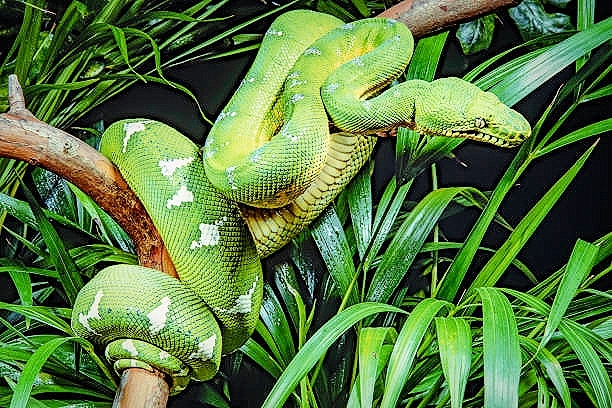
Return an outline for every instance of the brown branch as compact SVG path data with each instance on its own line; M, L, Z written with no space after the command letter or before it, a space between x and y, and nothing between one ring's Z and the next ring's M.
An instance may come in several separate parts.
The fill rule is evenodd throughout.
M166 406L169 393L169 389L168 384L162 373L152 373L146 370L139 368L133 368L124 370L119 387L112 406L119 408L133 408L137 407L148 408L162 408Z
M409 27L414 36L418 38L449 27L470 19L486 14L491 13L499 9L508 7L519 4L520 0L405 0L379 14L379 17L389 17L401 21Z
M127 185L115 167L97 151L78 139L35 118L26 108L23 93L16 77L12 75L9 79L9 112L0 115L0 156L28 162L47 169L70 181L88 195L121 225L134 242L140 263L162 271L176 277L176 272L164 245L144 207ZM406 24L417 38L427 34L492 11L519 3L515 0L406 0L379 15L394 18ZM168 397L168 385L163 379L163 375L157 372L153 373L139 369L128 369L123 372L121 385L117 391L114 406L135 408L140 407L164 407Z
M113 217L133 240L141 264L161 270L176 277L176 273L161 239L144 207L127 185L114 165L97 151L79 139L63 131L38 120L26 109L22 91L16 76L12 74L9 78L9 102L10 110L4 114L0 114L0 156L20 160L50 170L77 186Z
M158 232L142 204L126 183L114 165L96 150L80 140L63 131L38 120L26 107L22 89L15 75L9 75L9 112L0 115L0 157L16 159L50 170L72 183L93 199L97 204L114 218L134 242L140 264L162 271L177 278L175 269ZM145 371L141 369L129 369L123 371L121 385L117 391L114 406L136 408L165 408L168 397L168 385L162 373Z

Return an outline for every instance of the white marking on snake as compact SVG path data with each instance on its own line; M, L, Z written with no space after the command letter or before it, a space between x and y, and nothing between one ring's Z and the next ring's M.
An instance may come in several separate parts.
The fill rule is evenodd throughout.
M344 30L350 30L354 28L354 24L352 23L348 23L344 24L341 28Z
M325 89L326 92L331 93L332 93L339 88L339 84L337 83L330 83Z
M101 319L99 312L99 305L101 300L103 296L103 291L99 290L96 294L93 301L91 306L87 314L79 313L78 319L81 324L90 332L94 334L98 334L90 327L89 322L90 319Z
M249 159L251 162L256 163L259 161L263 153L263 149L261 147L256 149L250 154Z
M161 174L167 177L171 177L177 169L188 165L194 161L194 157L185 157L187 158L182 158L166 160L160 160L158 164L161 169Z
M145 126L144 122L128 122L130 123L125 123L123 127L125 133L125 137L123 139L123 147L122 152L125 153L127 149L127 145L129 141L129 140L134 133L145 130Z
M365 66L364 65L363 61L358 57L355 58L350 61L350 62L355 65L361 67Z
M303 55L314 55L318 56L322 55L322 54L321 50L315 47L310 47L304 51Z
M229 185L232 190L236 190L238 188L236 184L234 176L234 172L236 168L236 166L226 167L226 174L227 180Z
M130 339L126 339L122 344L122 348L128 352L132 357L136 357L138 356L138 352L132 340Z
M179 189L171 198L167 200L166 206L169 210L174 206L179 206L183 203L188 202L193 202L194 197L192 192L188 190L186 186L182 185Z
M167 315L171 302L169 297L166 296L161 299L161 304L151 311L147 316L150 322L149 330L153 336L163 329L166 323L167 319Z
M170 357L170 354L167 352L163 350L161 350L159 354L159 358L160 360L164 360Z
M265 33L269 35L282 36L283 34L283 32L281 31L273 30L275 29L271 28Z
M216 334L214 334L209 338L199 343L198 346L198 350L190 354L188 358L193 359L205 360L209 360L213 358L214 354L214 349L217 341Z
M218 116L215 122L215 123L220 121L226 117L228 115L223 111L221 111Z
M217 244L220 239L220 235L218 225L210 224L200 223L199 227L200 233L200 237L198 241L193 240L189 248L194 249L200 248L204 246L213 246Z
M298 101L304 99L304 95L302 94L295 94L290 98L291 103L295 104Z
M287 76L287 79L293 79L299 77L300 74L299 71L295 71L293 72Z
M295 86L303 85L307 83L307 81L303 80L302 80L293 79L289 82L288 87L291 88Z
M256 289L259 278L260 277L256 277L252 285L245 294L239 295L235 302L235 305L229 309L215 308L216 310L232 314L236 314L240 313L245 314L252 312L252 296Z

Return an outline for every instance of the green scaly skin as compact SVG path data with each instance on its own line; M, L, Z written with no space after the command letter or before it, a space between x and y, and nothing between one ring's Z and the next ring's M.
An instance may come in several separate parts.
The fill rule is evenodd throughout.
M476 139L501 146L515 146L530 135L530 125L521 115L501 103L495 96L457 78L447 78L431 82L407 81L382 91L403 72L413 51L413 39L406 26L387 19L370 19L348 24L327 15L306 11L291 11L279 17L268 30L252 68L216 122L202 151L172 127L141 118L122 121L111 125L102 139L101 152L114 162L147 209L164 240L180 278L180 282L157 271L133 265L117 265L104 269L81 290L73 309L72 325L76 334L106 347L106 355L118 372L127 367L157 368L172 377L171 393L182 390L192 378L203 381L215 375L221 355L235 350L251 335L257 321L262 295L263 280L260 259L288 243L336 197L367 160L375 144L371 134L405 125L425 134ZM340 133L329 134L330 120Z

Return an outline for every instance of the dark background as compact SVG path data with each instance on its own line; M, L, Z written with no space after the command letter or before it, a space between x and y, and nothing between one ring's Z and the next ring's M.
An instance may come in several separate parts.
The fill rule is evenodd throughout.
M610 133L602 136L599 144L577 177L537 230L518 257L542 279L567 262L572 247L578 238L593 241L611 231L612 224L607 206L610 198L608 157L610 149ZM105 103L81 120L79 125L88 126L101 119L107 126L118 119L138 117L154 118L172 125L201 145L204 141L209 127L199 114L193 101L170 88L159 85L139 83L117 97ZM236 87L254 55L250 54L212 62L198 62L172 69L166 73L168 78L187 86L196 96L209 118L213 119ZM474 186L484 191L492 189L513 157L515 150L506 150L468 141L455 151L456 157L468 167L462 166L458 160L445 159L438 162L439 186ZM566 171L595 139L591 139L547 155L533 164L508 196L501 209L503 216L512 224L516 224L554 182ZM489 51L468 57L463 56L454 37L450 35L439 76L461 76L478 63L520 41L518 33L509 19L500 13L502 20L497 25L493 46ZM572 73L568 70L515 106L533 123L553 97L557 89ZM375 154L376 166L374 177L375 193L378 197L394 171L394 140L384 140L379 143ZM262 372L250 371L247 367L245 380L232 382L240 386L259 387L259 392L232 390L233 403L239 407L260 406L261 401L246 400L244 396L265 395L265 388L271 386L271 381ZM563 134L589 123L611 116L611 97L581 107L559 134ZM461 215L448 218L442 222L441 229L450 240L460 241L465 237L478 214L477 210L469 210L469 216ZM239 18L265 6L257 0L231 1ZM170 406L198 406L198 389L193 388L172 401ZM422 175L415 184L409 199L417 200L431 189L428 175ZM487 234L487 247L497 247L502 242L507 232L495 229ZM524 285L524 278L517 274L508 274L501 284L516 287ZM609 5L600 6L606 2L599 0L596 22L610 15ZM601 282L601 288L610 289L609 283Z
M610 135L606 134L570 187L550 212L518 257L540 278L544 278L566 263L575 242L580 238L592 242L612 230L608 207L610 197L608 156L610 149ZM201 118L193 101L165 87L148 84L138 84L120 96L104 104L87 118L88 123L102 119L107 125L118 119L133 117L155 118L172 125L200 144L204 142L209 127ZM241 79L254 55L253 53L244 56L212 62L193 63L167 72L169 78L189 87L193 91L209 118L214 119ZM446 159L438 162L439 186L474 186L486 192L494 188L516 151L497 148L468 141L455 151L458 160ZM503 216L514 226L552 185L596 139L590 139L546 156L533 164L508 196L501 209ZM497 25L493 46L489 51L467 57L462 54L454 36L450 35L439 76L461 76L478 63L520 41L518 33L508 18ZM231 383L242 388L231 391L233 405L239 407L258 407L262 401L252 401L254 394L264 397L272 382L265 374L247 365L241 372L242 379ZM556 91L571 74L571 68L515 106L533 124L553 98ZM383 139L377 146L374 180L375 195L379 196L394 171L395 141ZM610 116L610 98L586 105L579 109L558 134L562 135L584 125ZM442 232L451 240L462 241L469 231L478 214L477 210L468 210L468 214L450 217L441 223ZM199 406L199 391L196 386L171 401L170 406ZM420 175L408 199L417 200L430 190L429 175ZM506 231L494 228L487 234L485 246L499 247L507 235ZM521 288L529 282L519 273L510 273L502 278L501 285ZM259 6L254 2L241 2L247 6L237 9L239 16ZM609 14L608 10L598 9L597 21ZM600 282L601 289L610 289L609 282Z

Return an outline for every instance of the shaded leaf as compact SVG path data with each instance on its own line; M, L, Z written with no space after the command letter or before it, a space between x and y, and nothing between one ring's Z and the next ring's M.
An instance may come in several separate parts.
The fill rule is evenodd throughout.
M404 386L409 373L414 363L417 351L421 344L423 338L431 323L434 318L443 307L448 306L447 302L431 298L426 298L417 304L415 308L411 311L400 332L389 360L386 377L384 394L380 406L384 408L391 408L396 406L401 392Z
M388 305L377 303L360 303L349 307L329 320L318 330L311 337L286 368L268 395L262 406L264 408L274 408L282 406L297 384L326 352L331 345L347 330L359 321L374 314L385 312L403 312L402 310Z
M492 41L495 27L495 17L492 13L479 18L460 24L456 32L456 36L459 41L464 54L469 55L488 49Z
M478 293L482 301L483 319L483 345L484 367L484 388L485 392L484 403L484 408L507 407L518 407L518 400L519 384L521 369L521 355L517 324L509 301L502 293L494 288L478 288Z
M457 408L461 407L470 371L472 354L472 334L467 320L460 318L451 318L435 317L436 331L436 336L439 347L441 365L449 388L451 403L451 408Z
M573 28L568 15L560 13L547 13L544 9L540 1L536 0L524 0L517 6L509 9L509 14L517 25L524 40L528 40L536 37L542 35L572 30Z

